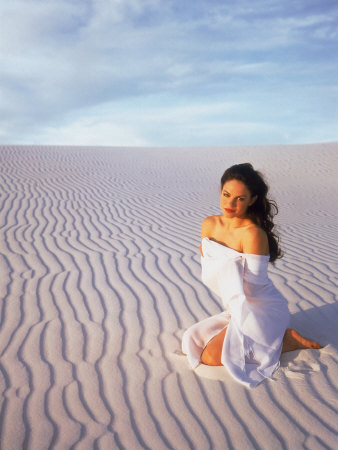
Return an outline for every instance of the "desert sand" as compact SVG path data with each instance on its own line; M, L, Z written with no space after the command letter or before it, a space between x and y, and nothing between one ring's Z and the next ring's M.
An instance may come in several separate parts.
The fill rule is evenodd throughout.
M337 189L338 143L293 146L200 148L121 148L0 146L0 268L0 448L5 449L166 449L338 449L338 304L337 300L338 222ZM200 277L200 224L204 217L219 213L218 202L219 179L226 167L239 162L250 162L265 174L280 210L276 220L285 256L270 268L269 276L288 301L292 326L305 335L319 341L324 349L294 351L282 355L280 368L275 372L273 380L266 380L253 390L235 382L222 367L199 366L194 372L181 352L181 338L186 327L222 310L220 302L202 283Z

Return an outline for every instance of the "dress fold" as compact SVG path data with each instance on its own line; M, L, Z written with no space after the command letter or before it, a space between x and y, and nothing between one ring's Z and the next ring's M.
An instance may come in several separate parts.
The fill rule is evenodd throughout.
M267 273L268 268L269 256L240 253L205 237L202 241L203 256L201 259L203 283L221 299L224 312L205 319L193 325L184 333L182 341L182 351L187 355L189 364L193 369L199 365L202 352L209 341L223 329L227 328L222 350L221 360L223 365L236 380L249 387L254 387L266 378L271 378L274 371L278 368L284 334L289 325L290 319L286 300L274 286Z

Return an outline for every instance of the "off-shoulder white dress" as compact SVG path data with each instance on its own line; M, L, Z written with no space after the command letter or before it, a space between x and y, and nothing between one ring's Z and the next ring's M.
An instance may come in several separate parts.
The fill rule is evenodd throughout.
M289 325L290 318L286 300L274 286L267 273L269 256L241 253L204 237L202 241L202 280L222 301L224 312L200 321L189 328L184 334L182 342L182 350L187 355L190 366L194 369L200 362L200 357L204 348L209 341L223 329L227 328L222 350L222 363L233 377L238 381L249 387L255 386L266 378L271 378L274 371L278 368L284 334Z

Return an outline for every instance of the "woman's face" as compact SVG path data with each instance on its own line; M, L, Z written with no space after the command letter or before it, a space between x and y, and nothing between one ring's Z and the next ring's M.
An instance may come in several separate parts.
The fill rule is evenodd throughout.
M223 214L227 218L239 217L240 218L245 218L248 207L253 204L257 197L258 196L252 196L249 190L246 185L242 182L238 180L233 179L226 182L221 189L220 204Z

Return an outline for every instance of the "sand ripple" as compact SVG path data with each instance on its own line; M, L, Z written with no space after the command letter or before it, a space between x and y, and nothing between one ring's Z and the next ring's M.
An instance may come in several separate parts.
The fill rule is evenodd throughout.
M337 145L266 148L192 149L128 149L33 147L0 147L0 273L0 449L84 448L113 449L177 449L238 448L242 449L333 448L337 445L338 334L337 329L337 212L327 193L336 190ZM293 324L299 331L320 341L326 347L320 351L292 352L283 356L274 381L266 381L253 391L234 382L222 368L199 367L194 373L180 353L180 340L185 329L193 323L221 310L219 302L200 281L199 235L200 223L206 215L218 213L218 179L228 165L249 160L268 175L281 210L279 226L286 255L271 271L271 278L288 300Z

